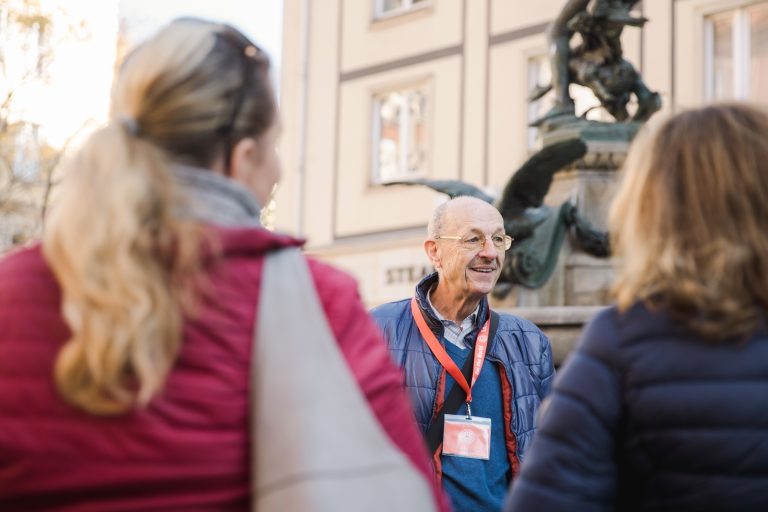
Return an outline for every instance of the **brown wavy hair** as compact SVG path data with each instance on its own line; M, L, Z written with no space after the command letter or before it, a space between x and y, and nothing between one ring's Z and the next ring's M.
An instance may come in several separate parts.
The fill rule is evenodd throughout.
M114 85L110 124L93 134L64 165L64 179L53 212L47 221L43 242L44 254L62 289L62 313L72 335L60 351L53 372L58 391L68 403L93 414L117 414L147 403L162 389L180 350L184 315L191 312L204 274L201 245L210 241L203 226L177 215L186 199L169 172L171 161L209 168L215 158L229 155L232 144L246 136L260 137L274 123L276 112L267 57L233 27L189 18L171 23L127 56Z
M609 224L618 267L614 290L619 308L624 310L639 300L652 307L662 308L706 338L711 340L742 339L755 331L768 305L768 113L760 107L737 103L727 103L686 111L672 117L656 129L641 135L630 150L619 189L611 207Z

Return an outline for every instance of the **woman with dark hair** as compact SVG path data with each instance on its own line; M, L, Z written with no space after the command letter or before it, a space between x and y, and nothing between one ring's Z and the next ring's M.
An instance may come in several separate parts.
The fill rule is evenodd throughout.
M514 485L505 510L632 511L768 511L768 339L766 320L768 299L768 115L762 109L741 104L723 104L682 112L633 144L608 221L617 258L616 305L602 312L585 328L581 341L558 376L529 454Z
M360 301L354 280L337 270L295 253L307 279L262 271L273 254L301 246L302 241L262 229L258 217L281 174L275 146L281 128L265 54L233 27L189 18L172 23L127 56L114 85L110 123L92 135L66 164L65 178L41 244L9 255L0 265L0 510L153 510L249 510L271 510L252 496L251 465L276 446L287 447L269 461L284 463L304 439L285 438L323 420L289 403L270 403L260 386L271 367L290 377L294 362L319 383L342 373L354 393L348 415L371 414L377 440L393 452L392 458L414 471L412 480L426 492L427 510L444 506L396 370L378 333ZM306 324L309 312L299 303L264 294L266 278L278 279L273 292L302 285L308 290L299 298L316 297L320 319L305 340L295 339L289 327ZM262 347L285 347L290 341L310 347L286 365L260 360ZM337 366L327 369L309 355L322 331L331 342L325 349ZM261 401L269 405L269 415L283 421L280 432L270 431L254 408ZM300 388L306 403L322 399L319 385ZM289 324L265 330L262 324L289 311ZM367 474L342 474L350 494ZM346 433L349 445L370 443L354 430ZM330 494L330 502L349 503L347 494ZM399 497L385 486L392 481L380 476L381 491ZM270 466L259 478L277 474L278 468ZM375 511L376 496L363 496ZM294 489L291 480L273 488ZM312 500L301 509L315 510Z

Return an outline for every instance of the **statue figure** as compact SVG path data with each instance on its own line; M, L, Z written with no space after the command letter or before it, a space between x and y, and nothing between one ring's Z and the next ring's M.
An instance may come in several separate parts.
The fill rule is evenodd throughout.
M554 108L532 125L541 127L547 136L543 138L544 147L532 156L514 173L497 200L473 185L458 181L421 179L389 183L389 185L424 185L450 196L469 195L494 203L504 218L506 233L514 237L493 295L501 299L517 284L531 289L543 286L554 271L563 241L569 235L572 248L597 257L608 257L610 253L608 234L595 229L569 200L556 207L544 206L543 201L557 172L580 161L582 166L615 168L614 156L608 152L601 161L599 151L587 151L587 145L593 141L611 140L629 143L643 122L661 107L660 95L647 87L636 70L623 56L620 37L625 26L641 27L648 19L631 15L631 10L639 0L568 0L548 32L551 56L552 79L550 84L539 86L531 93L531 100L536 100L553 88L556 96ZM571 82L591 88L603 107L620 123L603 123L577 118L568 88ZM627 108L632 93L637 98L638 107L631 120ZM571 40L578 33L581 42L572 47Z
M531 288L541 287L553 273L564 238L569 232L574 246L589 254L599 257L607 257L610 253L607 233L595 230L585 218L577 212L576 206L567 201L555 209L542 204L557 171L567 167L585 155L586 147L583 141L577 138L548 145L528 159L511 177L498 201L475 186L460 181L419 179L386 183L389 185L424 185L453 198L460 195L473 196L495 205L504 219L506 233L513 237L513 243L508 252L500 278L494 290L494 297L504 298L515 284Z
M590 88L603 106L617 121L626 121L629 115L626 107L632 93L637 97L638 108L631 120L645 121L662 106L660 96L647 87L631 63L624 59L620 39L624 26L642 27L647 18L631 16L630 11L639 0L568 0L558 16L549 28L547 35L550 46L551 83L536 87L528 99L533 102L554 88L555 102L553 109L531 125L540 126L548 122L556 122L557 118L571 118L575 116L574 102L569 93L569 84L574 83ZM578 33L582 41L575 47L571 47L571 39Z

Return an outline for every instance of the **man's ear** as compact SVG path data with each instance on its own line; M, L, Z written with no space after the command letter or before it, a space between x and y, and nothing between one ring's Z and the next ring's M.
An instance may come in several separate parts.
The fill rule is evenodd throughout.
M439 247L436 241L431 239L429 239L424 241L424 248L430 262L436 270L441 267L440 260L440 254Z

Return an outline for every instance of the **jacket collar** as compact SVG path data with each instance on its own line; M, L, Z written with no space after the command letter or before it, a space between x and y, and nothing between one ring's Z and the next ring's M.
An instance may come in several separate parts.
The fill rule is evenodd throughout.
M439 275L436 271L424 277L416 286L415 295L418 307L421 311L424 318L431 331L435 334L438 340L442 340L444 332L444 328L441 322L433 313L428 301L427 296L428 292L439 280ZM488 317L488 302L487 297L483 297L480 302L477 316L475 324L470 332L465 339L472 346L475 339L474 332L478 329L477 326L484 324Z

